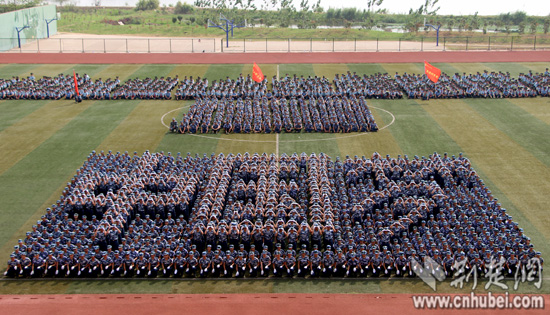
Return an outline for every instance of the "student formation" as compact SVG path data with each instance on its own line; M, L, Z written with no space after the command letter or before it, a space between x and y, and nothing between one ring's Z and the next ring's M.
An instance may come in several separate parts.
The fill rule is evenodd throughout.
M18 278L113 277L220 278L291 277L415 277L418 271L416 262L452 276L458 273L474 271L481 275L495 271L495 262L500 262L500 275L513 276L537 259L542 267L542 259L522 230L487 188L466 157L435 153L426 157L382 156L376 153L369 157L332 158L322 153L284 155L251 154L196 156L146 151L144 155L93 151L65 189L60 198L16 245L7 264L5 276Z
M475 74L457 73L451 76L443 73L437 83L428 80L425 74L396 73L393 77L387 74L359 75L354 72L338 75L331 80L324 77L307 77L288 74L280 78L274 77L270 81L266 78L261 82L254 82L250 76L239 75L236 79L227 78L209 82L207 78L175 77L134 78L122 83L119 78L92 80L88 75L76 76L79 93L76 97L74 75L61 75L36 79L32 74L25 78L0 79L0 99L17 100L53 100L66 99L89 100L195 100L180 121L174 118L169 128L172 132L187 133L269 133L292 132L316 132L337 133L378 131L378 127L367 103L368 99L397 99L405 97L413 99L505 98L550 97L550 72L547 68L543 73L522 73L516 78L507 73L483 71Z

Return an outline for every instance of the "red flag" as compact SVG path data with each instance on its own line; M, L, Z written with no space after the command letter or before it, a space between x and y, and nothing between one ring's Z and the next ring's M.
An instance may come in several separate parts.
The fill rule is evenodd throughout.
M263 81L265 77L262 72L259 66L254 62L252 74L252 79L256 82L261 82Z
M441 74L441 70L425 61L425 72L427 76L432 82L437 83L439 78Z
M76 96L79 96L78 83L77 77L75 72L73 69L73 74L74 80L75 90Z

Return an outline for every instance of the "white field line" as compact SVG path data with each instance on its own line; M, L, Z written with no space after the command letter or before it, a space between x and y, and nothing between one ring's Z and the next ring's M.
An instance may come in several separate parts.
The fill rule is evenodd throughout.
M222 138L214 136L210 136L201 134L185 134L191 136L212 139L228 141L246 142L265 143L276 143L276 150L278 153L278 143L281 142L289 143L306 142L327 141L337 139L342 139L368 135L374 136L377 133L373 132L364 132L360 133L347 134L342 136L336 136L335 138L315 139L288 140L283 140L279 141L278 133L276 139L277 140L256 140L238 139ZM391 115L392 119L390 123L380 128L379 127L379 131L387 128L393 124L396 119L394 115L387 110L372 106L371 107L385 112ZM185 106L178 108L174 109L166 113L161 117L161 121L162 125L169 129L169 125L168 125L163 121L168 114L185 108L189 106Z

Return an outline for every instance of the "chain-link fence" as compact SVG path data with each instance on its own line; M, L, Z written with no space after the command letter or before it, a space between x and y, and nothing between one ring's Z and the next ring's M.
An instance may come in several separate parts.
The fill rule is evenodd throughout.
M233 38L228 41L218 38L143 38L139 37L117 38L103 38L99 37L79 38L53 38L29 40L20 47L14 48L7 52L14 52L33 53L37 52L50 53L177 53L216 53L231 52L239 53L254 52L378 52L401 51L456 51L483 50L487 51L496 50L550 50L550 36L544 35L525 35L521 36L496 36L440 37L438 42L435 37L404 37L396 40L341 38L253 38L239 39ZM17 43L17 37L8 39L0 39L0 46L4 43Z

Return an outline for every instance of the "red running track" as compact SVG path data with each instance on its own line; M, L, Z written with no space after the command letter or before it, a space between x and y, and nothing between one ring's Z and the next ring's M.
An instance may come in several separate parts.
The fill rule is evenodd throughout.
M320 315L327 314L408 314L443 313L447 315L508 314L548 314L546 309L491 309L487 310L473 309L434 310L414 309L411 294L178 294L161 295L157 294L129 295L123 294L112 294L76 295L0 295L0 309L2 313L11 315L20 314L112 314L116 315L127 314L207 314L272 315L295 314L305 315L310 314ZM550 295L544 295L546 305L550 300Z
M33 64L82 64L244 64L253 62L267 64L313 63L317 64L328 63L413 63L427 61L436 62L550 62L550 51L448 51L444 52L343 52L325 53L321 52L315 53L181 53L95 53L0 53L0 63L6 64L10 63Z

